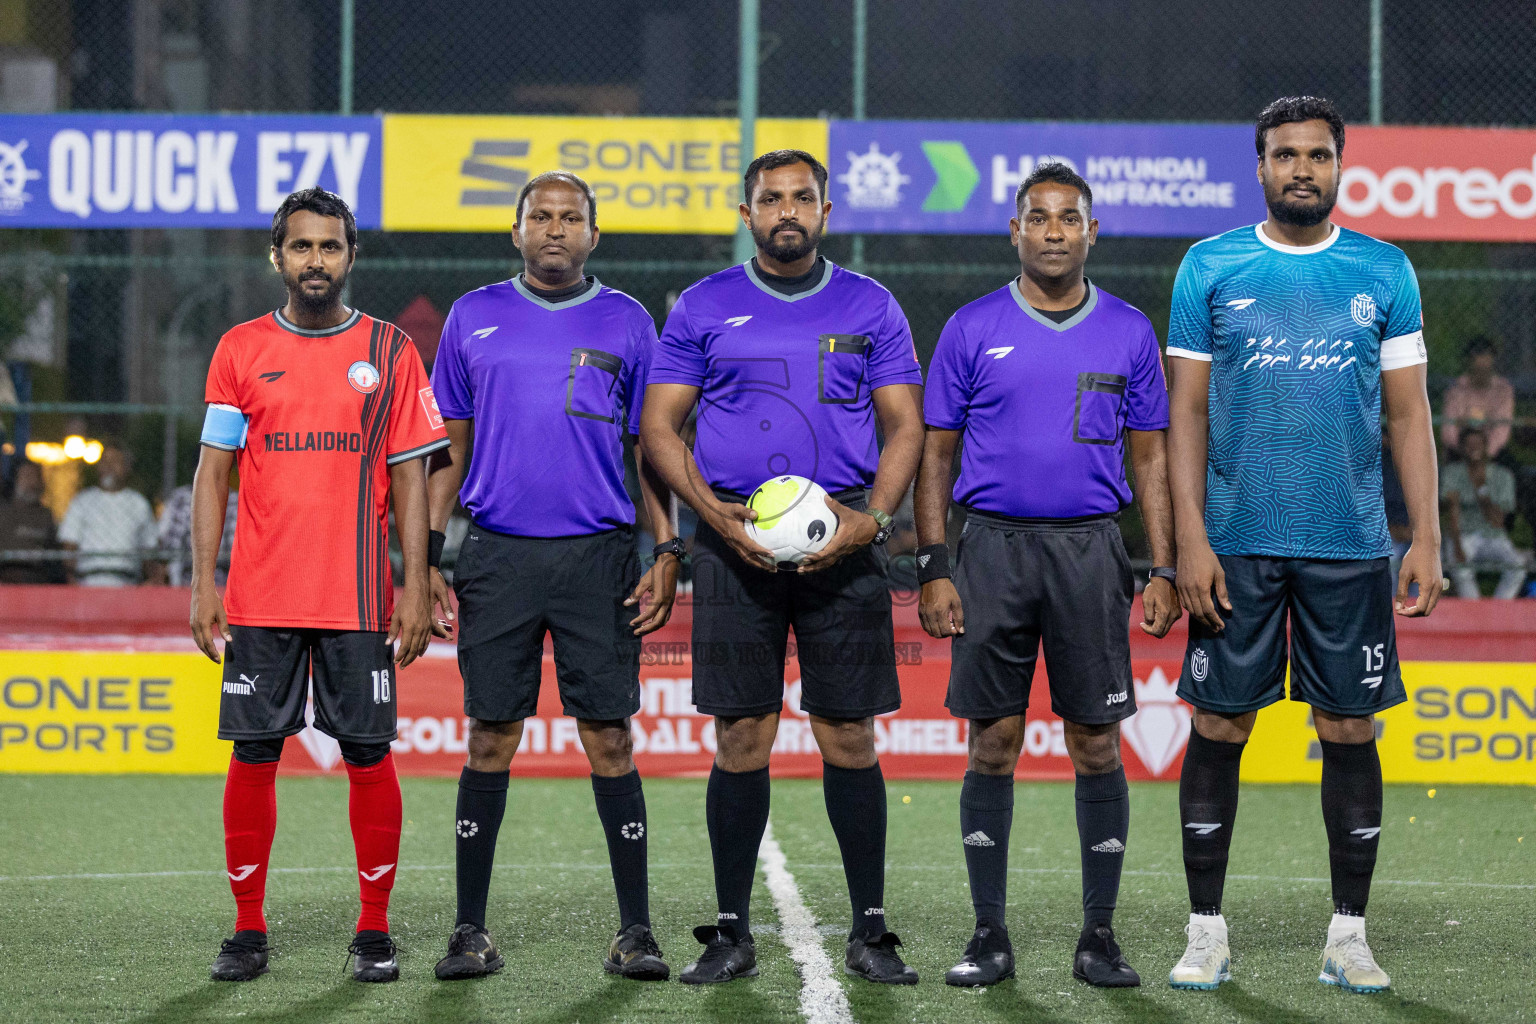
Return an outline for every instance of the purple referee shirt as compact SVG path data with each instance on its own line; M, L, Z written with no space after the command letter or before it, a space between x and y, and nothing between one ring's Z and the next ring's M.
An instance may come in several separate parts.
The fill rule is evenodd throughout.
M892 295L875 280L829 263L819 286L787 296L770 288L748 262L711 275L684 291L670 313L658 344L647 383L675 383L701 387L694 458L710 486L746 495L774 476L794 473L815 481L831 492L872 484L878 461L872 391L880 387L923 382L906 317Z
M653 319L634 298L599 283L578 297L561 302L546 302L516 278L472 291L455 302L446 321L432 375L433 390L443 418L474 420L473 448L460 499L476 523L499 533L538 537L589 534L634 523L634 509L624 485L623 435L638 430L645 378L656 337Z
M1016 281L959 309L945 325L930 365L925 396L925 422L934 429L963 430L962 469L953 493L956 502L981 511L1022 518L1068 518L1117 512L1132 500L1125 472L1125 430L1156 430L1169 426L1168 401L1156 335L1145 314L1088 283L1089 295L1081 311L1059 324L1027 305Z

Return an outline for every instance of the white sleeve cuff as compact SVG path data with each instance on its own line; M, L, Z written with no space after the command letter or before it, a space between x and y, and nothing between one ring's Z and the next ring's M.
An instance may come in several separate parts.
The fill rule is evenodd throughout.
M1423 331L1419 330L1412 333L1383 341L1380 350L1380 368L1383 372L1428 362L1423 336Z
M1207 352L1202 352L1169 345L1165 351L1167 356L1173 356L1205 362L1212 362L1212 354Z

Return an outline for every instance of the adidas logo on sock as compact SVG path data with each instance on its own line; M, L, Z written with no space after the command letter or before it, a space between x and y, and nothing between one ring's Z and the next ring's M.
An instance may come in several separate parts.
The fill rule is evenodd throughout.
M1116 838L1111 838L1090 848L1095 852L1108 853L1120 853L1124 852L1126 848L1124 844Z
M982 847L991 847L997 844L982 831L978 830L963 837L963 843L967 845Z

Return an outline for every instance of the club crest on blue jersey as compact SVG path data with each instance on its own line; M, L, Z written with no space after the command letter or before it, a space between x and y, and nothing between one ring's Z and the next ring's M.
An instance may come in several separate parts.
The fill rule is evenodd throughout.
M1354 296L1351 302L1350 310L1352 318L1355 323L1363 327L1369 327L1374 323L1376 312L1376 303L1372 296L1362 293Z
M366 395L371 393L377 389L381 382L381 375L377 368L365 360L359 360L351 364L347 372L347 378L352 387L359 392Z

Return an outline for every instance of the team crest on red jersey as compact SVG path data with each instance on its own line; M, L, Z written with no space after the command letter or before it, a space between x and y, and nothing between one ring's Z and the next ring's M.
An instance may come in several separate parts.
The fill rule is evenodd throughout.
M349 368L347 374L348 381L354 389L363 394L370 394L378 388L381 382L381 376L377 368L365 360L360 360L353 363Z

